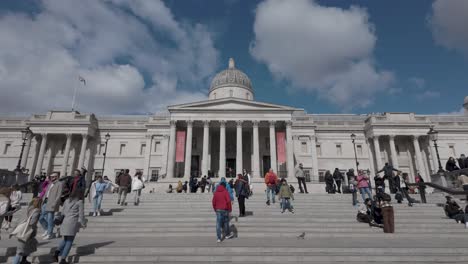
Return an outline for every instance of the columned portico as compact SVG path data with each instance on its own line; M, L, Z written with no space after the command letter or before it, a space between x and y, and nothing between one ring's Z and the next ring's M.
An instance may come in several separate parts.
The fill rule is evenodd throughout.
M276 145L276 137L275 132L276 134L275 127L276 121L271 121L269 122L269 126L270 146L270 151L271 167L274 171L276 174L278 170L277 164Z
M82 141L81 148L80 152L78 165L78 169L80 169L84 166L86 150L87 146L88 136L87 134L82 134Z
M239 120L240 121L236 121L236 174L242 174L243 164L243 148L242 133L242 129L243 121Z
M293 145L292 126L292 122L287 120L286 125L286 131L287 151L287 173L288 177L293 178L294 176L294 162Z
M170 122L170 129L169 146L168 153L167 170L166 174L168 178L173 178L174 176L175 155L176 133L176 121L172 120Z
M185 123L187 123L186 146L185 149L185 160L184 177L186 180L190 178L191 168L192 147L192 145L193 121L189 120Z
M423 177L425 169L423 162L422 157L421 151L418 138L420 137L416 136L413 136L412 138L414 147L417 164L418 171L420 172ZM427 177L423 180L427 181L428 180Z
M397 155L395 144L395 137L394 135L390 135L389 137L389 141L391 153L391 158L393 167L395 168L399 168L398 156Z
M42 138L41 142L38 159L36 167L35 175L41 175L42 167L43 164L46 147L47 141L47 136L49 136L45 133L44 133L42 134L41 135Z
M63 162L60 174L61 178L62 177L67 175L67 171L68 161L70 153L70 149L72 140L72 134L66 134L66 142L64 154Z
M204 120L203 123L203 140L202 159L202 175L208 175L208 161L209 137L209 126L210 122L208 120Z
M219 176L221 177L225 177L226 175L226 140L225 142L226 136L226 121L223 120L219 122L220 124L220 139L219 166Z
M381 155L380 149L379 136L375 136L373 137L374 149L375 149L376 165L377 167L375 169L376 172L382 168L383 167Z
M259 132L258 128L259 124L259 121L255 120L253 122L253 160L252 177L260 177L260 165L259 146Z

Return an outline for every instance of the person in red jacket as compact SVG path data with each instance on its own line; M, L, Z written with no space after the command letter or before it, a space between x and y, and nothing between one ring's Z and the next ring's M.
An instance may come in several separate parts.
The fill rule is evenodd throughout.
M272 169L270 169L268 173L266 173L264 180L265 180L266 188L266 192L267 200L266 204L269 205L270 205L270 193L271 195L271 199L274 205L275 201L276 190L276 186L278 183L278 178L276 174L274 173Z
M213 208L216 213L216 223L217 243L221 242L222 238L222 229L224 229L225 238L228 239L232 238L233 236L230 231L229 220L229 215L232 210L231 201L230 196L226 188L226 184L222 181L217 188L212 200L212 204Z

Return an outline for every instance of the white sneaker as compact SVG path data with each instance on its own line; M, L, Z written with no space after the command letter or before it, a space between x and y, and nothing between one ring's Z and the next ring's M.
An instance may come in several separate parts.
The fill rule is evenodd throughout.
M101 216L101 214L100 209L97 213L97 216Z
M42 237L46 237L48 235L48 231L45 231L42 235Z
M219 239L218 238L217 243L221 243L221 240Z
M93 214L93 217L96 217L97 215L97 213L95 211Z
M229 234L227 237L226 235L226 239L230 239L234 237L234 234L230 233L232 234Z
M48 235L42 238L45 240L50 240L54 238L54 235Z

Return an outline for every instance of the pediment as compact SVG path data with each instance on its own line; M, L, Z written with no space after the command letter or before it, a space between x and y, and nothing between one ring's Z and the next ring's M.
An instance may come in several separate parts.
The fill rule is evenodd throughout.
M227 99L210 100L204 101L191 103L178 105L169 106L168 109L170 112L177 111L188 111L192 110L196 111L205 110L209 111L210 110L223 111L227 110L244 111L242 110L249 111L294 111L299 109L287 106L286 106L267 103L255 101L229 98Z

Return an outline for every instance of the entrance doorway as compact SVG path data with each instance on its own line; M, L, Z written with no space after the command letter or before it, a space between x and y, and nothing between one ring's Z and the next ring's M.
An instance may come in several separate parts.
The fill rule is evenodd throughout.
M236 159L226 159L226 177L229 178L235 178L236 176Z
M190 174L191 176L200 177L200 167L199 160L200 160L198 155L195 155L191 157L191 163Z
M264 177L267 172L268 172L271 167L271 157L269 156L263 156L262 161L262 166L263 170L261 176L262 177ZM276 171L275 173L277 173Z

